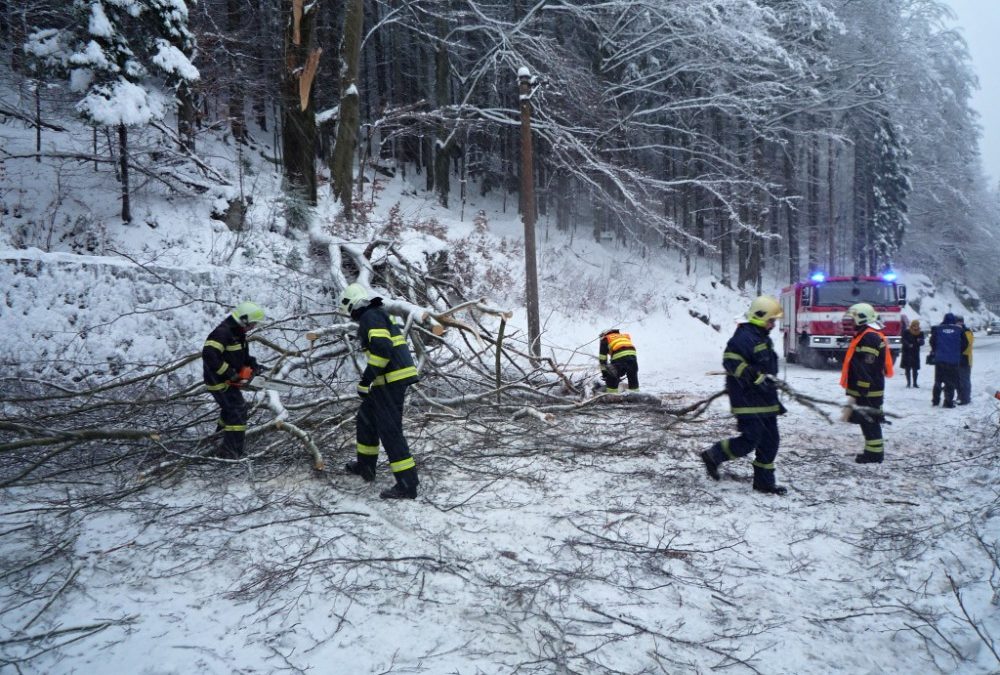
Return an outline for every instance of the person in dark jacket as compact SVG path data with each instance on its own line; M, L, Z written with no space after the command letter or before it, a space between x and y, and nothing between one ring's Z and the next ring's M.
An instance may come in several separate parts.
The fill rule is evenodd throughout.
M217 429L223 432L223 440L216 456L229 459L236 459L243 456L245 434L247 422L247 406L240 389L262 370L256 360L249 353L247 334L266 318L263 309L253 302L241 302L208 336L202 349L203 381L220 408L220 419L217 424Z
M960 357L957 392L957 405L968 405L971 401L971 380L972 354L974 342L974 336L972 331L965 325L964 317L960 316L956 316L956 323L962 331L965 339Z
M919 388L918 381L918 375L921 364L920 349L925 343L925 337L918 320L912 320L907 330L903 332L901 339L901 346L900 367L904 369L906 380L906 387Z
M417 497L418 477L415 463L403 432L402 421L406 388L420 379L404 335L382 307L381 297L370 298L366 289L358 283L348 285L342 294L340 308L359 324L358 340L367 357L367 363L356 390L362 401L356 416L356 460L347 463L344 468L348 473L359 476L368 483L375 479L380 440L388 455L390 468L397 482L391 487L380 492L382 499L413 499Z
M720 479L718 468L725 461L745 456L755 451L753 490L783 496L788 488L776 484L774 463L780 442L777 417L785 411L778 399L776 378L778 370L778 358L769 334L782 312L779 301L769 296L760 296L752 302L747 313L747 321L740 323L727 344L723 357L723 367L726 372L726 386L732 413L736 417L739 436L717 442L700 455L709 477L716 481Z
M930 339L930 347L934 356L935 372L935 380L932 392L932 406L938 406L941 402L941 394L943 389L944 395L943 407L948 408L956 407L954 402L959 380L959 368L962 353L968 346L964 331L956 324L955 315L950 312L944 315L942 323L932 328Z
M846 421L859 425L865 440L864 451L854 457L856 463L880 463L884 461L884 441L882 432L883 408L886 377L893 376L893 362L891 353L874 309L869 303L858 303L849 307L845 321L853 321L855 335L847 349L843 364L840 383L852 403L847 409Z
M606 385L606 391L610 393L617 393L622 379L627 378L629 391L635 392L639 391L638 376L638 370L636 350L629 334L620 332L618 328L612 328L600 333L599 356L601 373Z

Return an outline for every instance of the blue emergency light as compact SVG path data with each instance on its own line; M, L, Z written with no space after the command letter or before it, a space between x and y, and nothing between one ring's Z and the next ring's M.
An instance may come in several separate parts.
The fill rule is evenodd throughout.
M897 280L897 274L891 270L886 272L881 276L884 280L889 282Z
M821 272L816 272L809 278L813 281L819 283L825 281L825 274Z

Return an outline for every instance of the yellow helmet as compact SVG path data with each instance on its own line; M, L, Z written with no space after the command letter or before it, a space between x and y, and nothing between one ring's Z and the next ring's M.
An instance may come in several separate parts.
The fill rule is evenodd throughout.
M853 305L847 310L847 314L852 318L857 326L863 326L877 323L877 314L874 308L869 303L858 303Z
M246 327L252 324L256 324L264 321L265 317L264 311L258 304L248 301L243 301L232 310L231 315L241 326Z
M341 313L349 315L355 310L368 305L370 301L368 291L361 285L357 283L352 283L345 288L341 296L340 303L338 308Z
M754 299L750 305L746 315L749 322L758 326L765 326L769 320L780 318L783 314L779 301L771 296L763 295Z

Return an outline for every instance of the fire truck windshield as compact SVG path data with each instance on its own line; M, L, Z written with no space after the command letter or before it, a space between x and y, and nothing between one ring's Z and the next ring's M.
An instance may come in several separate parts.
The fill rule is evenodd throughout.
M878 281L846 281L829 281L815 285L813 304L819 306L849 306L857 303L864 302L877 306L895 305L896 301L894 288L894 284Z

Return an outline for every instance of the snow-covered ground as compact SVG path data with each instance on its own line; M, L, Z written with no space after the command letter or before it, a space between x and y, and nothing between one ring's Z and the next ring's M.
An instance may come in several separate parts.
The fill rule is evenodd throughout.
M0 576L14 578L33 551L65 546L58 558L34 567L35 600L9 589L0 618L0 670L30 673L709 673L994 673L1000 670L1000 509L1000 402L984 391L1000 389L1000 337L976 336L972 405L949 410L930 407L931 370L921 369L920 389L907 389L901 372L888 385L886 408L900 417L886 428L886 463L862 466L851 461L863 445L859 428L838 421L838 372L782 364L782 376L794 390L826 401L831 420L788 400L777 477L791 489L784 499L751 492L749 459L725 464L721 483L707 480L697 453L735 430L724 399L681 421L671 412L721 390L721 351L752 295L727 289L705 261L690 277L662 254L594 242L585 231L565 234L539 223L543 351L576 373L594 370L598 331L613 324L631 333L638 348L642 391L664 402L596 406L547 418L498 416L486 406L467 414L441 416L409 435L421 476L421 497L413 502L381 502L376 489L337 471L352 454L350 424L323 450L329 471L318 475L304 462L262 467L250 462L193 467L172 481L84 511L73 500L88 487L67 481L0 491ZM270 203L258 193L250 231L236 236L207 218L208 205L138 199L153 225L113 226L113 203L62 205L70 221L83 214L101 221L100 259L72 255L72 237L42 252L33 228L6 228L0 262L5 302L0 305L3 362L46 372L61 357L102 377L195 352L228 305L249 296L263 303L274 320L330 307L320 278L288 269L297 243L271 231ZM438 220L453 241L474 235L471 214L483 209L489 229L473 268L520 277L516 261L497 252L521 235L519 220L494 200L469 200L463 215L436 207L401 179L382 183L373 221L399 202L406 221ZM988 316L964 310L951 288L934 289L919 271L902 271L925 327L956 309L978 324ZM509 334L525 334L519 285L495 287L490 303L515 311ZM45 166L34 179L18 173L22 193L46 191ZM195 362L177 375L177 387L197 382L200 366ZM415 250L427 236L413 233L405 241Z

